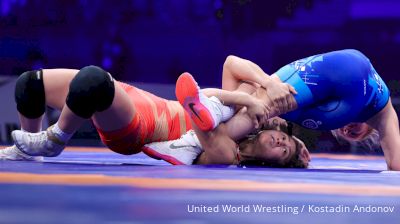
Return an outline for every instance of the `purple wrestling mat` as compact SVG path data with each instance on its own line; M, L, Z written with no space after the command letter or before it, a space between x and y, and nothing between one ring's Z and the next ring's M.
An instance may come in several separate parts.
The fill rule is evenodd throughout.
M47 158L42 162L0 161L0 223L197 223L372 223L400 223L400 172L388 172L383 157L317 154L312 155L311 169L240 168L235 166L172 166L162 161L154 160L142 154L131 156L123 156L108 151L103 148L68 148L61 156L54 158Z

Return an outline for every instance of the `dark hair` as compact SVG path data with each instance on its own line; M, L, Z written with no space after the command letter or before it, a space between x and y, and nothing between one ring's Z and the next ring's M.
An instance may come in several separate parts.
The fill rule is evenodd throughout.
M300 158L301 148L303 147L301 143L295 138L291 138L294 140L295 144L295 152L289 160L283 164L277 161L266 161L259 159L254 158L248 159L241 161L239 165L242 166L259 166L263 167L286 168L307 168L307 164L304 163ZM263 127L263 129L256 134L253 134L248 136L243 140L239 143L239 149L245 148L249 144L254 144L255 140L256 142L258 138L259 137L263 130L275 130L282 131L286 133L289 132L284 129L285 128L279 127Z

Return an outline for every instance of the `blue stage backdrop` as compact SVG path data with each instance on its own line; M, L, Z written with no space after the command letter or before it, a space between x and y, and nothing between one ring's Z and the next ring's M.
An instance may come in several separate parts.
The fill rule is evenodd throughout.
M159 90L160 84L171 90L157 92L162 95L173 98L173 87L177 77L184 71L192 72L201 86L220 86L222 66L226 57L231 54L252 60L270 74L289 62L314 54L346 48L356 48L367 55L380 75L386 80L394 97L400 95L399 73L400 47L400 1L394 0L287 0L275 1L253 0L130 0L118 1L78 0L46 1L42 0L0 0L0 73L5 81L0 84L8 91L2 95L2 107L15 107L12 98L12 85L7 80L28 70L40 68L79 68L91 64L98 65L111 72L116 79L134 83L142 83L152 91ZM1 138L2 142L8 142L8 132L18 125L14 109L2 109Z

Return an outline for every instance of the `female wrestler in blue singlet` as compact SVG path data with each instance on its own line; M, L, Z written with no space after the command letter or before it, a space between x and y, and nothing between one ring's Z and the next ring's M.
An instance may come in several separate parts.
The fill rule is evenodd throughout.
M261 68L250 61L233 56L228 57L224 65L223 78L223 89L234 91L245 81L265 88L267 97L272 99L281 110L271 116L280 115L286 119L307 128L323 130L330 130L337 129L338 134L350 141L359 141L365 139L374 129L379 132L379 139L389 169L400 170L400 140L399 127L397 115L391 103L388 88L371 64L368 58L359 51L350 49L326 53L305 58L286 65L270 76L265 75ZM297 92L294 96L295 102L290 102L290 91L284 88L279 88L279 84L284 87L284 84L289 84L294 87ZM245 127L242 134L248 132Z
M276 74L283 82L288 83L294 87L299 94L294 96L298 106L297 110L283 115L282 117L286 119L297 123L307 128L329 130L340 128L352 122L365 122L384 108L389 100L389 91L386 85L377 73L366 56L360 52L355 50L341 50L313 56L293 62L279 69Z
M227 91L212 89L205 89L200 92L194 79L189 74L184 74L178 79L176 92L178 99L184 107L191 104L191 109L186 109L199 130L195 130L204 151L199 157L201 161L202 155L219 151L218 158L220 160L226 148L235 149L233 141L237 141L255 130L259 122L265 122L267 118L275 117L280 115L288 120L299 124L307 128L325 130L339 129L338 134L351 141L363 141L371 135L372 131L379 132L380 141L389 169L400 170L400 140L398 119L390 101L388 88L377 73L366 56L355 50L341 50L313 56L293 62L281 68L274 74L269 76L258 66L252 62L235 56L228 56L224 64L223 71L222 88ZM258 113L256 117L244 108L224 124L220 124L221 120L217 118L218 110L214 109L207 97L200 95L215 96L227 104L232 104L232 99L241 97L237 94L238 90L252 94L262 103L266 103L271 107L266 117L264 112ZM306 149L301 149L300 158L306 161L310 158ZM152 148L168 147L168 144L158 143ZM266 144L277 144L272 138L272 142ZM170 154L176 152L170 149Z

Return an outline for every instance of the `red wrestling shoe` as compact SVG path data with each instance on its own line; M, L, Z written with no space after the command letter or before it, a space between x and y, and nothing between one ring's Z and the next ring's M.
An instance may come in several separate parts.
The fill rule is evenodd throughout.
M199 87L197 83L192 76L188 73L183 73L177 80L175 93L177 98L180 103L189 114L194 123L203 131L208 131L213 129L219 124L217 115L214 109L213 102L206 96L201 92Z

